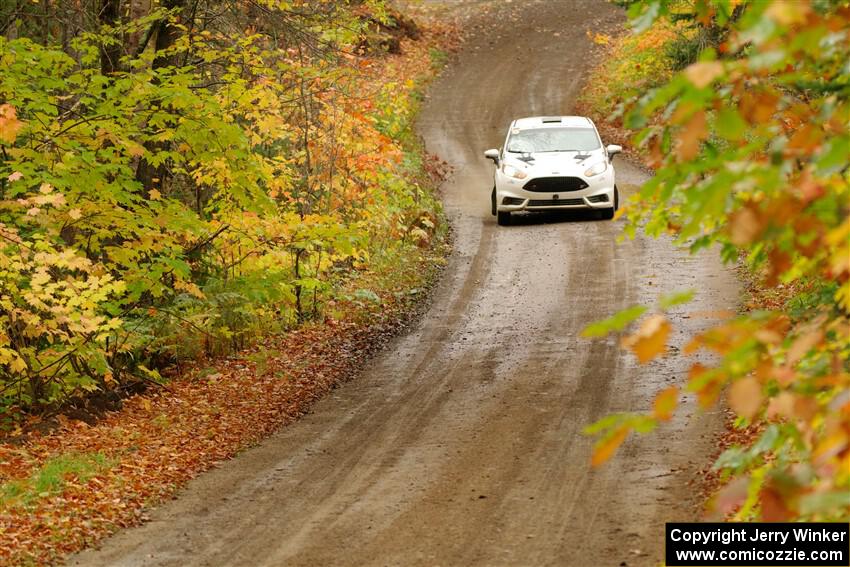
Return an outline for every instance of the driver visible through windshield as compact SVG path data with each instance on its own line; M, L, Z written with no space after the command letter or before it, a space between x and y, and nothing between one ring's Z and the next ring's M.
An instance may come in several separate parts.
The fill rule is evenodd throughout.
M512 134L507 142L507 151L511 153L531 153L577 151L588 151L595 150L601 147L599 139L594 129L588 128L541 128L535 129L521 130Z

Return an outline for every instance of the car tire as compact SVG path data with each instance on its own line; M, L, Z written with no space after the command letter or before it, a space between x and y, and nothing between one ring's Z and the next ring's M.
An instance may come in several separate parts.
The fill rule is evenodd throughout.
M614 191L614 205L613 210L615 211L619 209L619 192L617 187L615 184Z
M494 185L491 195L491 213L493 216L497 216L496 188Z
M507 211L497 211L497 221L498 225L502 226L506 226L510 225L511 219L511 212Z

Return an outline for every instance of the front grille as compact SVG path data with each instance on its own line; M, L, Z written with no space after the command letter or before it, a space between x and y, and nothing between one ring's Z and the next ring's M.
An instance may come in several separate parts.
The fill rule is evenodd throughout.
M527 206L530 207L557 206L580 205L585 205L584 200L580 198L574 198L572 199L560 199L538 200L530 200Z
M595 203L604 202L608 202L608 196L605 194L600 194L602 195L597 195L589 197L588 198L589 201Z
M523 187L524 190L535 192L547 192L556 193L582 190L587 188L588 184L582 179L575 177L540 177L528 181Z

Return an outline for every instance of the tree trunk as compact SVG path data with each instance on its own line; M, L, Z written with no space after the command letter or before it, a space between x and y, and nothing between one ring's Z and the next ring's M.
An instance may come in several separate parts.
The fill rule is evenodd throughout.
M121 44L118 40L117 34L114 34L111 42L101 47L101 70L104 75L109 75L114 73L119 70L119 62L121 55ZM98 17L100 24L110 27L114 29L118 24L120 20L120 0L102 0L101 8Z
M153 63L154 68L164 67L176 63L174 56L159 55L159 53L166 50L174 45L180 34L180 29L169 19L160 22L156 33L155 48L157 54ZM169 10L178 9L182 12L187 4L187 0L163 0L162 6Z
M171 55L161 55L160 53L168 49L174 45L180 34L180 29L169 19L158 22L155 34L155 56L152 64L154 69L176 64L176 58ZM154 180L159 180L159 186L162 187L167 170L164 164L157 166L152 165L146 159L141 159L136 171L136 179L142 184L145 195L149 193L158 183ZM177 8L182 11L186 5L186 0L163 0L162 6L170 10ZM163 151L168 147L168 143L159 143L149 142L145 144L147 150L153 153Z

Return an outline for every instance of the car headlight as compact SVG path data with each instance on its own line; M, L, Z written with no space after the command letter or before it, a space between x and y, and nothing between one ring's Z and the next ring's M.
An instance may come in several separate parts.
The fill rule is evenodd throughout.
M586 177L590 177L604 173L607 169L608 165L606 161L601 161L592 166L585 171L584 174Z
M502 172L506 175L513 178L520 179L525 179L528 175L527 173L513 166L505 163L502 167Z

